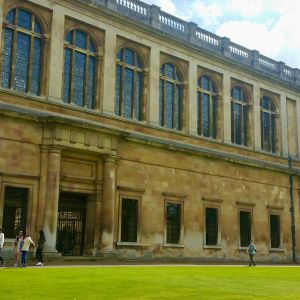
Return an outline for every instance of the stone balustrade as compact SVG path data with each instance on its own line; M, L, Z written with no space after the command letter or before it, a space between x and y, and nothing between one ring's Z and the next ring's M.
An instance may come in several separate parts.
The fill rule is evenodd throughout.
M232 42L228 38L218 36L203 29L198 27L195 23L185 21L162 11L157 5L150 5L138 0L78 0L83 2L98 6L102 6L115 12L131 18L136 21L141 22L170 35L182 40L190 42L194 46L210 51L217 55L224 56L228 60L244 65L257 71L287 83L297 88L300 88L300 70L296 68L287 67L283 62L278 62L270 58L260 54L257 50L251 50Z

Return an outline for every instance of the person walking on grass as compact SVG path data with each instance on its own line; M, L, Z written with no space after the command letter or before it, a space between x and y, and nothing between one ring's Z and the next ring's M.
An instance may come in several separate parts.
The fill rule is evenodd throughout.
M23 237L23 232L21 229L15 239L14 248L14 255L16 259L16 263L14 265L15 267L20 266L21 250L21 244L23 240L24 236Z
M256 266L256 261L255 263L254 257L256 254L256 250L257 252L256 246L253 241L254 240L250 240L250 243L248 247L247 251L249 255L249 264L250 268L253 264L253 266Z
M1 266L4 267L5 265L4 259L3 258L1 254L4 244L4 233L2 228L0 228L0 256Z
M28 233L26 233L22 242L21 255L21 267L26 267L26 262L27 256L30 246L31 245L35 246L35 245Z
M40 230L39 233L40 234L37 247L36 254L37 261L38 261L36 265L39 266L43 266L43 252L45 241L46 241L45 236L43 230Z

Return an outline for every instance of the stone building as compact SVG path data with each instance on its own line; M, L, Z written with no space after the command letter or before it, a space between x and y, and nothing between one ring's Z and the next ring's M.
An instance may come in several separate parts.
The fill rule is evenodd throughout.
M291 261L300 254L299 161L300 135L300 70L292 68L232 42L228 38L220 37L162 11L158 7L135 0L0 0L1 32L0 99L0 222L6 234L8 252L18 229L27 230L35 240L41 228L46 234L46 250L49 255L91 255L103 257L154 259L246 260L245 248L252 237L257 243L259 260Z

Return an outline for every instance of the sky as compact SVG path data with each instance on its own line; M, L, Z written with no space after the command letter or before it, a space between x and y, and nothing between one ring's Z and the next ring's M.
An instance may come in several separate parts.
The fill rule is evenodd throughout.
M198 24L198 26L220 36L226 36L232 41L252 50L256 49L262 54L278 61L282 61L292 68L300 68L300 0L141 0L145 3L158 5L164 11L187 21L192 21Z

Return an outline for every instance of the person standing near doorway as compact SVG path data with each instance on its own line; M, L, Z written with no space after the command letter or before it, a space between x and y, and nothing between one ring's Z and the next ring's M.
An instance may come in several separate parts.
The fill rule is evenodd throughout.
M256 261L255 263L254 257L256 254L256 250L257 252L256 246L253 241L254 240L250 240L250 241L247 251L249 255L249 260L250 258L249 264L250 268L253 264L253 266L256 266Z
M13 265L16 267L20 265L21 246L21 244L23 240L24 236L23 238L23 232L21 229L15 239L14 248L14 255L16 259L16 263Z
M37 260L38 261L36 265L39 266L43 266L43 252L45 241L46 241L45 236L43 230L40 230L39 232L40 236L39 237L38 244L36 252L36 256Z
M27 256L30 246L31 245L35 246L35 245L28 233L27 233L24 235L25 237L22 242L21 255L21 267L26 267L26 262Z
M0 228L0 256L1 266L4 267L5 265L5 263L1 253L4 245L4 233L2 228Z

